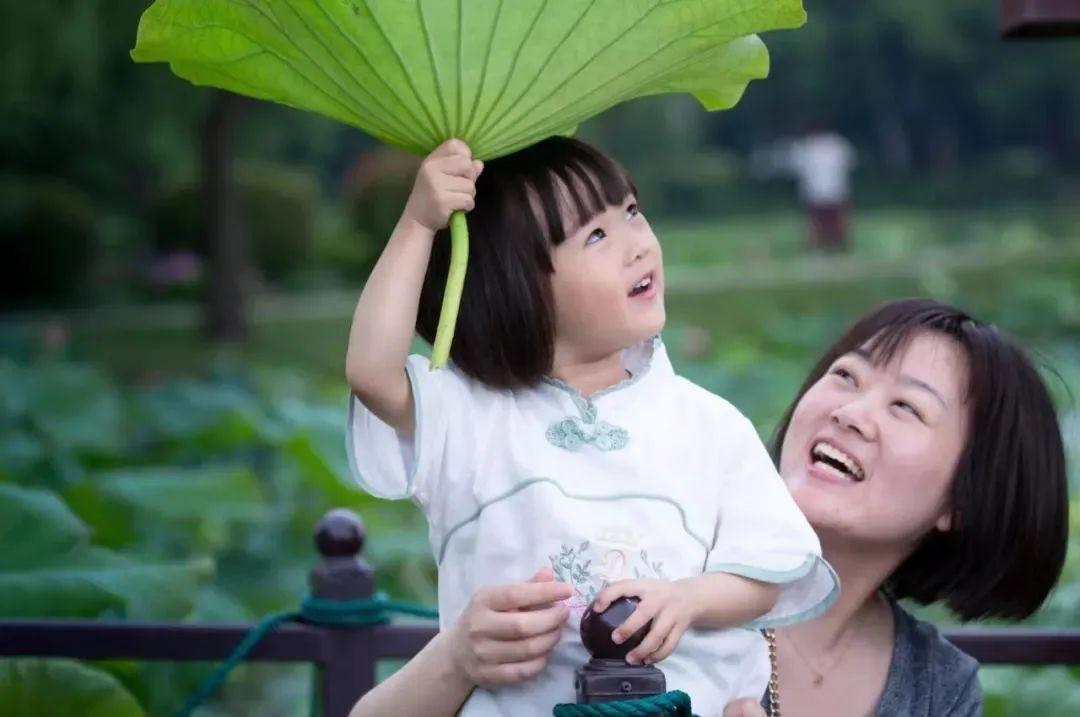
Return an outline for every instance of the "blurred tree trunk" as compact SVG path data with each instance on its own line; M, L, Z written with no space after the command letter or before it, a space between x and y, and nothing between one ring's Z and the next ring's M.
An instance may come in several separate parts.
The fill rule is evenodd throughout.
M931 167L936 174L947 175L957 172L960 165L960 140L956 122L950 111L946 109L939 103L934 103L938 109L929 133L929 146Z
M1070 120L1070 116L1067 97L1064 88L1051 88L1046 95L1045 104L1045 115L1043 135L1043 145L1052 158L1053 162L1059 167L1070 167L1076 151L1077 145L1073 124Z
M217 341L244 342L248 335L248 315L251 271L249 263L248 232L241 199L235 179L235 142L237 125L245 109L245 99L233 93L218 91L206 119L203 130L203 188L208 246L207 278L204 299L204 324L208 335Z

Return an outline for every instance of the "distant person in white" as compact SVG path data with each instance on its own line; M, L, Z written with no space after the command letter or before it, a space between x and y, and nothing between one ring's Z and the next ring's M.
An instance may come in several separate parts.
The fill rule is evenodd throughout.
M851 201L850 175L856 163L856 154L852 145L842 135L816 124L803 137L792 144L788 164L797 181L799 196L808 212L807 238L811 248L829 251L845 251L848 247Z
M777 144L751 157L752 171L762 177L781 175L793 177L796 181L799 198L807 210L807 240L811 249L840 252L848 249L851 206L851 175L856 163L856 153L852 145L842 136L821 123L811 123L799 138Z

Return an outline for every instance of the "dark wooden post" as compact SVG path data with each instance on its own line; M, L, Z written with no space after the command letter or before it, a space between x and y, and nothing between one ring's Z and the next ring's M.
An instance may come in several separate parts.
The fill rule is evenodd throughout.
M614 630L631 615L640 601L635 597L617 598L604 612L595 612L591 604L581 619L580 632L582 642L590 656L589 662L575 670L575 691L577 704L593 704L657 696L666 692L666 680L662 671L653 665L629 665L625 659L626 655L641 643L651 626L651 622L645 625L621 644L615 644L611 637ZM654 717L662 717L657 712Z
M315 528L315 545L322 558L310 574L312 593L315 597L332 600L353 600L371 597L374 592L373 569L360 557L366 537L363 524L359 516L347 509L336 509L327 513ZM321 666L320 685L323 717L346 717L357 699L375 685L376 652L366 629L328 629L324 639L325 650Z

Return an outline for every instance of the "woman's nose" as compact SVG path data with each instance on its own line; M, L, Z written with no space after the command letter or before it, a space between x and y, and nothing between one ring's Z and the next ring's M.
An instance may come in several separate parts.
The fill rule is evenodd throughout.
M876 436L876 425L872 417L870 409L865 400L846 402L834 409L831 415L831 420L843 430L856 433L861 437L867 440L874 440Z

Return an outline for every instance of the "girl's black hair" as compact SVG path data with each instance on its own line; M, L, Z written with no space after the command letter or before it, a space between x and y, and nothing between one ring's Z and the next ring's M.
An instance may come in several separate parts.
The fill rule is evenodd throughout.
M855 323L818 361L780 422L773 436L773 457L778 461L795 406L840 356L864 348L876 364L886 364L916 336L930 331L953 339L966 357L968 370L967 403L970 411L968 435L951 486L952 527L948 532L933 531L887 580L885 587L896 599L909 598L924 604L941 600L963 621L992 616L1020 620L1040 607L1061 574L1068 541L1068 500L1066 467L1061 433L1051 397L1036 368L1018 343L995 327L977 321L959 309L927 299L906 299L885 303Z
M470 238L469 261L450 358L466 374L494 388L515 388L535 385L552 367L554 344L554 307L549 280L553 270L549 251L592 218L637 192L626 170L606 154L582 142L566 137L553 137L509 155L486 162L476 185L476 207L466 215ZM416 331L426 340L433 343L446 280L450 251L449 230L438 232L420 298Z

